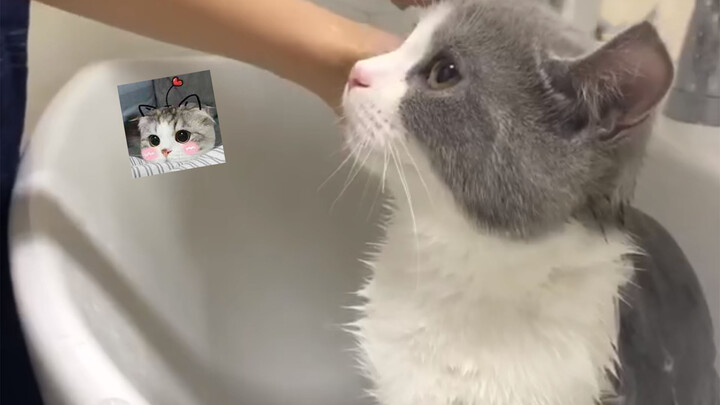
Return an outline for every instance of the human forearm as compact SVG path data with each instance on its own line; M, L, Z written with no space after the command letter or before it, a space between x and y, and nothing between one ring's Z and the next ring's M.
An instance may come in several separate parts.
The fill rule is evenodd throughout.
M40 0L47 4L149 37L192 48L229 57L257 65L303 86L317 94L331 104L335 104L338 99L348 71L356 60L369 56L395 44L392 36L334 14L305 0Z

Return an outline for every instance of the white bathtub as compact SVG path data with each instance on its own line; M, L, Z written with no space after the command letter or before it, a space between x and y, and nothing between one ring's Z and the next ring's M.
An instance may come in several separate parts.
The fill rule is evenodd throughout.
M330 210L348 172L338 174L318 192L319 186L339 164L341 141L330 110L303 90L252 67L215 57L181 61L105 63L82 70L55 98L38 125L24 159L13 212L13 277L23 323L49 404L87 405L324 404L363 404L362 381L353 369L351 339L340 327L352 319L353 294L364 276L357 258L378 231L369 212L376 188L371 184L361 200L366 178L361 175ZM116 84L207 69L211 70L227 159L227 164L140 179L131 178L116 88Z
M361 174L332 207L348 172L341 172L318 192L318 187L341 162L340 141L331 111L301 89L260 70L220 58L202 57L194 59L103 63L84 69L57 95L40 120L23 161L12 217L13 279L22 320L48 405L67 405L356 405L372 403L363 396L363 381L354 369L351 338L340 329L355 314L346 308L356 302L353 295L366 275L357 259L380 232L376 227L375 184ZM204 69L211 69L227 160L223 165L140 179L131 178L115 85ZM701 276L718 327L720 323L718 267L720 260L720 132L663 121L658 131L639 189L638 203L671 229Z

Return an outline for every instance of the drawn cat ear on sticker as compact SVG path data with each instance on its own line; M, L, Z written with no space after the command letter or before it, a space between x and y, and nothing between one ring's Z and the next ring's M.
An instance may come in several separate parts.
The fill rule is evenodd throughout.
M581 122L598 127L598 135L603 139L610 139L627 129L642 123L662 100L670 88L674 75L674 68L671 58L656 29L648 22L643 22L624 31L589 55L575 60L551 60L545 68L553 87L576 103L573 113L582 115Z
M196 94L191 94L178 103L178 107L191 106L197 106L199 110L200 108L202 111L202 107L199 96Z
M203 111L208 114L208 115L213 116L216 114L216 107L211 106L206 104L202 107L202 111Z
M138 108L140 115L144 117L147 114L152 111L156 109L156 107L155 106L147 105L142 105L142 104L138 106Z

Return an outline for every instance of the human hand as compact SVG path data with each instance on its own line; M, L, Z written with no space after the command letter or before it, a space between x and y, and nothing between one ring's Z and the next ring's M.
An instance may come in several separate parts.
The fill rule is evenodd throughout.
M339 60L334 65L333 73L321 77L322 82L317 88L322 91L316 93L340 115L341 109L341 97L351 69L357 61L393 51L402 44L402 39L393 34L387 32L367 24L351 22L344 27L343 32L346 39L341 42L343 49L338 52Z

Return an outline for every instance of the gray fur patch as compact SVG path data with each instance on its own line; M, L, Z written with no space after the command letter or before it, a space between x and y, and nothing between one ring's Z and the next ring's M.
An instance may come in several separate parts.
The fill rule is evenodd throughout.
M408 78L409 90L399 106L406 131L423 145L436 171L449 187L458 202L478 224L492 231L516 237L528 237L542 233L573 218L590 218L601 221L614 219L632 192L635 176L649 131L649 124L625 131L622 138L600 139L606 119L614 126L613 110L624 108L613 96L620 86L592 87L574 80L569 63L559 58L578 59L593 49L595 42L566 24L557 13L545 4L535 1L455 0L453 12L434 34L430 51L410 72ZM462 80L454 86L443 90L429 89L426 78L428 69L439 55L452 59L461 72Z

